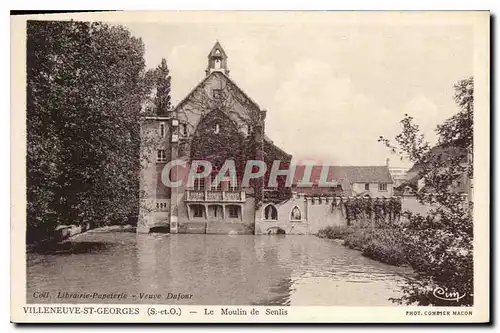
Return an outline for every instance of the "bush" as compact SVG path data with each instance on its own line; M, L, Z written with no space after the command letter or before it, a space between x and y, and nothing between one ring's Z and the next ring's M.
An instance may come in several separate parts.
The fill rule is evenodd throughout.
M344 241L344 245L352 249L363 251L366 245L370 242L371 242L373 229L363 228L356 228L350 234L345 237Z
M360 250L364 256L388 264L399 266L407 263L405 245L401 240L401 230L397 228L376 229L374 228L356 228L344 238L344 245L352 249Z
M322 229L318 231L317 236L321 238L336 239L345 239L345 238L348 234L352 232L352 230L350 227L342 226L329 226L327 227Z
M367 257L374 259L387 264L399 266L407 263L405 245L398 236L400 233L399 229L394 228L392 229L374 229L369 240L362 250L362 254Z

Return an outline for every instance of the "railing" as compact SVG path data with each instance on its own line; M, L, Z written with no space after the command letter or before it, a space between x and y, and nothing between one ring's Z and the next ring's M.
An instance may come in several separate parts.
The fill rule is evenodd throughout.
M209 191L190 190L186 190L186 201L197 202L244 202L246 199L244 191L215 191L207 190Z

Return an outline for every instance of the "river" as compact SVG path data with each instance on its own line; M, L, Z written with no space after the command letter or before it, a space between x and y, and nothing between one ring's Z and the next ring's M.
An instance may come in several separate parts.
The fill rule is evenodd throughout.
M374 306L395 305L388 298L400 296L408 269L383 264L362 256L358 251L348 249L335 241L309 236L278 235L246 236L180 234L176 235L160 234L139 234L123 232L103 232L91 231L74 237L73 242L62 251L47 253L27 253L27 302L32 303L65 303L56 297L59 292L124 293L128 295L127 300L100 302L105 303L160 303L210 305L307 305ZM190 299L170 301L162 300L139 300L139 293L161 294L164 298L169 294L193 294ZM69 301L75 303L98 303L92 300L79 299ZM48 292L49 298L35 298L37 292Z

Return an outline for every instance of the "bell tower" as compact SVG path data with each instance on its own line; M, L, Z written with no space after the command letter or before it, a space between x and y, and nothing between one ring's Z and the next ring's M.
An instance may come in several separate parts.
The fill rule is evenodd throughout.
M227 75L230 73L227 67L227 56L219 42L217 41L210 52L208 56L208 65L206 71L206 76L215 71L219 71Z

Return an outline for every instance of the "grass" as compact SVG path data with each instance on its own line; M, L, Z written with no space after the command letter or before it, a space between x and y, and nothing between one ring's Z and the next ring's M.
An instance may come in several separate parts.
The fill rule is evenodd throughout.
M404 241L402 241L401 232L397 227L393 228L351 227L332 226L320 230L317 235L322 238L335 239L340 239L344 240L344 246L361 251L363 256L388 264L398 266L407 264L407 260Z

